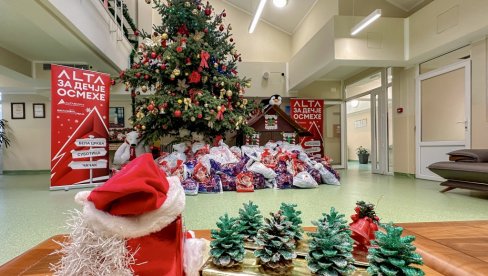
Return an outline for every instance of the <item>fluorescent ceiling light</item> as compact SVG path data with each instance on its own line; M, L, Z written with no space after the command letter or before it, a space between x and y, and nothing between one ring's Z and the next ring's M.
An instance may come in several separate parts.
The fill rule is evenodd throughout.
M356 25L351 29L351 35L353 36L360 32L362 30L377 19L381 16L381 9L377 9L374 11L362 20Z
M287 4L287 0L273 0L273 3L276 7L281 8L285 7Z
M249 33L253 33L256 26L258 22L263 10L267 0L260 0L260 2L258 6L253 19L249 28Z

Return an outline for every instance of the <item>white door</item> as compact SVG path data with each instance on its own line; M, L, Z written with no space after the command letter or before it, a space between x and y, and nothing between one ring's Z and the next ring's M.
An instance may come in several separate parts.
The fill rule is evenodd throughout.
M440 161L447 161L448 157L447 153L454 150L466 148L470 148L470 106L471 84L470 61L466 60L421 75L417 78L416 101L416 177L431 180L443 180L426 168L431 164Z

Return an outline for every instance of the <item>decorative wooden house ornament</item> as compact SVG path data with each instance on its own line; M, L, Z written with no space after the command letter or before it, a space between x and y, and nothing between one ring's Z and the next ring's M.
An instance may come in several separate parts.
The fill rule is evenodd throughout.
M264 145L269 141L286 141L292 144L298 144L298 138L305 136L309 136L312 134L297 123L277 105L273 105L268 107L260 114L252 118L248 121L248 125L255 129L256 132L259 137L257 141L251 137L245 137L246 144L251 145Z

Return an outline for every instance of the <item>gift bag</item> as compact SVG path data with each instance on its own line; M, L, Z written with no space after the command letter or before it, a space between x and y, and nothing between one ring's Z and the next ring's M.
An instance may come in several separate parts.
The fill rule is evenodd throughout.
M237 192L253 192L254 190L254 176L252 172L242 172L237 175L236 180L236 188Z

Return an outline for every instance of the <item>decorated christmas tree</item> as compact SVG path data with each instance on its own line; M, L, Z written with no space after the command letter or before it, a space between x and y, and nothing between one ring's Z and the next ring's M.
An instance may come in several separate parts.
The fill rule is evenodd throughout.
M258 259L260 264L265 270L270 271L279 275L283 275L293 267L292 262L296 257L295 248L294 233L292 229L292 223L284 217L280 209L277 213L270 213L271 217L269 218L265 218L265 224L262 229L259 230L256 239L256 244L261 247L254 252L254 254Z
M258 231L262 226L262 222L263 218L259 210L258 206L251 201L248 203L244 203L243 208L239 209L239 216L240 234L242 234L246 240L254 241Z
M231 267L237 265L243 261L245 253L243 236L239 232L239 227L235 218L230 218L226 213L224 216L220 217L218 222L216 223L219 230L213 229L211 233L212 240L210 254L212 258L212 262L219 267Z
M300 217L301 213L301 211L294 209L298 205L294 204L281 203L280 209L282 213L286 218L286 220L290 221L292 223L292 227L293 235L295 242L297 242L303 238L303 234L304 230L301 226L302 220Z
M368 258L370 265L367 271L371 275L405 275L409 276L424 275L425 273L419 268L410 266L413 264L419 265L423 264L421 256L415 252L416 247L411 244L416 238L413 236L409 236L401 237L404 228L394 226L391 224L382 224L381 226L385 229L386 233L379 231L376 232L376 240L372 241L372 245L378 247L370 247L367 259Z
M340 214L332 207L329 214L325 214L317 221L311 223L317 227L317 231L308 234L311 238L309 242L309 251L306 257L309 269L316 275L347 275L355 269L352 264L354 260L352 256L353 245L353 241L350 236L351 232L344 217L344 214Z
M133 123L135 129L141 131L143 139L150 143L165 135L179 136L181 130L201 133L208 137L212 137L230 131L238 130L250 134L253 129L246 125L246 121L251 111L256 108L255 104L243 98L245 88L250 86L250 80L238 77L235 64L241 60L241 55L235 50L235 41L231 34L231 25L225 25L223 21L227 12L216 13L208 2L204 3L200 0L169 0L165 1L153 0L154 6L162 17L162 25L154 27L152 32L141 31L142 41L134 56L134 61L130 68L120 73L120 80L125 83L127 90L131 90L133 97L142 94L147 96L137 98Z

